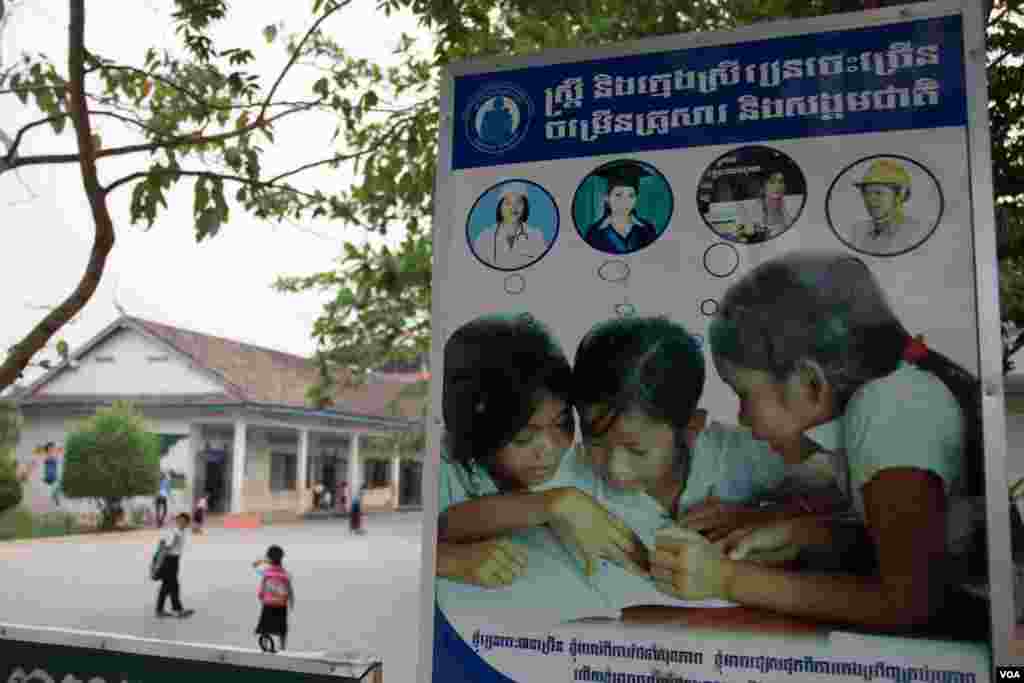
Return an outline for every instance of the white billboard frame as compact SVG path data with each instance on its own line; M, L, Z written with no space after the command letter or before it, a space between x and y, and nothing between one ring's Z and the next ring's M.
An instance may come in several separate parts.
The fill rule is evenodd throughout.
M979 358L984 434L988 538L1010 539L1009 497L999 493L1007 488L1005 421L995 221L993 203L986 67L985 24L981 4L973 0L940 0L932 2L807 19L766 22L729 31L683 34L646 39L600 48L552 50L524 57L471 60L447 66L441 78L438 166L435 181L433 228L434 298L432 302L432 337L431 362L435 379L431 387L431 413L428 431L432 453L424 468L424 508L419 681L431 681L434 640L434 570L436 558L438 455L435 449L442 428L440 375L443 364L443 342L451 331L446 324L442 281L447 270L449 240L461 238L456 227L463 221L454 215L453 139L457 121L453 102L455 79L464 76L676 50L701 48L821 32L871 27L960 13L964 23L964 64L966 87L971 206L973 228ZM988 543L993 665L1010 665L1009 646L1014 624L1013 574L1009 542Z

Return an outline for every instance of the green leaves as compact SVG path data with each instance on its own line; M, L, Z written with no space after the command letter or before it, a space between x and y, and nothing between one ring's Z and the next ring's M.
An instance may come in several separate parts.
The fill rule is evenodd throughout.
M207 237L215 236L219 230L222 222L221 217L217 211L212 208L208 208L200 213L196 225L197 241L201 241Z
M98 409L94 416L83 421L68 435L65 445L64 468L61 483L63 494L69 498L92 498L102 502L100 507L108 514L111 510L111 503L127 497L150 495L157 490L160 472L160 440L157 434L150 431L142 415L128 403L116 402L112 407Z
M228 221L229 209L224 194L224 187L222 178L212 176L200 176L197 180L194 187L194 197L193 212L196 222L196 239L200 242L208 237L216 236L222 225Z
M10 401L0 401L0 513L18 505L22 498L22 487L17 475L17 466L15 458L15 448L18 443L23 420L15 404Z
M168 207L164 190L174 181L170 179L173 171L163 166L155 165L142 182L136 184L133 190L130 208L131 222L134 224L145 219L148 229L153 226L159 209Z
M429 345L430 226L437 136L437 85L440 67L458 59L531 53L550 48L590 47L674 33L725 29L771 19L811 17L859 8L859 0L604 0L598 4L587 0L464 0L458 3L426 0L381 0L385 14L403 8L413 10L435 38L432 55L422 56L414 39L402 35L395 48L401 64L385 72L350 55L327 36L318 36L309 55L331 70L333 81L347 96L335 105L339 120L337 134L348 147L364 148L379 142L371 155L355 160L356 180L340 200L331 202L331 216L339 220L362 224L382 233L403 226L408 235L398 249L349 247L335 270L302 278L281 278L277 284L288 291L329 288L336 292L313 327L322 352L342 367L371 367L398 357L408 359ZM995 193L1009 209L1012 236L1006 254L1016 254L1024 264L1024 139L1019 130L1024 111L1024 28L1016 5L990 30L990 85ZM1004 308L1024 324L1024 266L1004 265ZM313 87L319 95L325 91L319 82Z
M178 44L165 50L152 47L126 62L115 61L83 45L72 45L74 74L64 74L44 55L24 55L0 73L0 93L39 113L21 112L11 120L27 121L20 130L4 130L2 171L76 157L78 146L64 142L64 148L33 156L22 150L32 147L31 136L45 125L65 134L80 112L71 117L69 92L84 89L93 150L104 152L96 159L98 182L93 182L91 163L86 166L89 202L102 209L96 222L94 258L81 280L89 287L78 289L57 312L34 327L0 365L0 389L16 380L33 356L73 314L64 312L85 304L103 273L102 250L112 242L109 202L128 192L130 222L151 228L168 205L170 189L184 177L194 181L192 226L199 241L215 236L229 223L232 203L260 219L302 221L317 217L355 225L359 218L350 197L331 180L324 188L309 187L317 176L306 171L337 165L350 154L342 145L351 145L351 159L371 154L381 136L344 138L341 126L333 139L309 140L309 134L317 125L292 125L292 120L335 112L340 123L343 105L348 105L348 119L361 122L380 99L356 87L363 76L379 81L383 76L377 64L344 56L344 67L295 83L307 73L294 65L345 53L316 27L349 2L315 2L316 12L308 17L308 31L284 44L281 24L265 25L260 35L249 36L254 44L266 42L285 53L282 71L267 76L251 65L255 58L254 45L226 45L216 27L227 18L227 0L173 0L173 20ZM275 161L303 154L292 168L275 168L267 175L267 155L278 142L289 145L288 155L270 154Z

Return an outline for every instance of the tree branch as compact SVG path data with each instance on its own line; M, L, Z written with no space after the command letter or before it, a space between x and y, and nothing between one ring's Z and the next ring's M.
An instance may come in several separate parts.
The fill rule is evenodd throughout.
M162 83L184 94L198 103L203 105L207 104L206 100L200 95L170 79L139 68L127 65L112 64L101 64L89 70L89 72L100 70L120 70L132 72Z
M252 104L212 105L207 99L170 79L142 69L128 65L110 64L103 64L93 69L113 69L130 71L163 83L168 86L181 92L197 102L210 112L250 109L257 105ZM264 112L267 108L284 106L299 107L309 105L313 107L323 104L323 99L312 102L297 102L291 101L271 102L269 96L267 101L262 105Z
M0 95L7 94L30 93L45 90L65 91L65 86L46 85L48 86L31 86L8 89L0 89Z
M92 116L97 116L115 119L124 123L132 125L142 129L157 137L166 137L170 140L170 136L149 126L142 121L131 117L111 112L90 110L89 113Z
M1010 345L1004 344L1003 362L1004 370L1004 375L1015 369L1015 364L1011 357L1024 347L1024 330L1018 333Z
M94 241L86 268L75 290L30 331L23 339L13 346L0 367L0 386L9 386L15 382L34 356L66 322L79 313L97 289L104 270L107 258L115 242L115 236L112 218L106 205L105 195L99 182L84 88L84 42L85 20L84 0L70 0L69 43L69 89L71 96L71 113L80 153L79 160L84 189L89 202L94 222Z
M378 137L377 141L368 147L353 153L341 155L336 155L332 157L303 165L289 171L280 174L270 179L269 183L275 183L285 178L292 176L319 166L351 160L359 158L378 149L386 143L392 136L397 134L400 126L409 123L405 120L400 120L394 124L386 131Z
M123 185L146 177L151 173L160 173L186 177L201 177L214 178L266 189L273 189L286 191L312 200L321 201L322 197L295 189L289 185L278 185L269 181L262 181L240 176L204 171L193 171L167 168L165 169L151 169L147 171L137 172L125 176L114 181L104 188L104 192L109 195L112 191Z
M0 142L3 142L9 151L0 158L0 173L2 173L10 168L10 163L11 159L16 159L17 154L13 139L4 131L0 129Z
M1004 19L1007 14L1011 11L1011 9L1008 4L996 17L988 19L987 23L987 27L991 27L995 25Z
M5 155L3 171L17 166L17 152L24 134L36 127L52 123L57 120L67 116L70 114L61 114L30 122L17 131L13 140L8 146L8 153Z
M204 137L178 136L158 142L125 146L102 150L94 153L94 158L98 159L135 153L152 152L164 149L220 142L234 138L256 130L272 122L313 107L321 103L320 102L306 106L293 108L275 115L263 122L257 121L234 131ZM18 157L2 170L26 166L47 164L76 163L80 162L80 154L53 154ZM50 118L27 125L32 127L48 122Z
M302 47L327 19L334 14L351 3L351 0L344 0L332 6L319 18L314 23L295 47L289 60L278 76L268 93L260 110L258 120L263 119L270 103L287 74L294 65L300 56L302 51Z

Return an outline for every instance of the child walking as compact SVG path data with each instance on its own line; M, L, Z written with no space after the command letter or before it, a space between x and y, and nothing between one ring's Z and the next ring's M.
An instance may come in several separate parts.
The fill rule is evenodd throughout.
M180 559L184 551L186 533L191 520L188 513L181 513L175 517L176 527L172 530L165 532L165 536L160 540L161 550L164 554L164 559L158 574L161 581L155 613L157 617L171 616L164 609L167 598L170 598L172 610L176 616L183 618L191 616L195 611L183 608L180 598L180 585L179 581Z
M877 281L864 263L845 254L800 252L763 263L728 290L709 331L717 372L740 398L739 420L787 463L807 460L806 439L832 456L840 485L873 543L877 564L870 575L797 573L737 560L747 552L787 546L818 547L832 543L832 528L811 516L753 530L743 528L724 539L727 555L706 552L696 545L657 548L652 571L662 591L684 598L714 596L758 608L876 631L927 632L958 627L982 638L989 620L953 588L950 557L964 550L965 528L957 518L958 501L980 492L980 405L977 381L966 371L910 334L892 311ZM984 617L971 624L970 613Z
M363 499L365 494L368 489L368 485L364 483L356 494L353 499L349 518L350 532L361 535L366 533L363 523Z
M208 510L210 493L207 492L200 496L200 497L196 504L194 519L194 533L199 534L203 533L203 527Z
M292 578L282 565L284 552L280 546L273 545L268 548L265 558L254 562L253 566L261 578L258 595L262 607L255 633L261 636L278 636L280 641L280 650L285 650L288 630L288 614L295 606L295 596Z
M162 528L166 519L168 512L168 502L171 495L171 480L168 472L161 472L158 494L155 501L155 509L156 523L157 527Z

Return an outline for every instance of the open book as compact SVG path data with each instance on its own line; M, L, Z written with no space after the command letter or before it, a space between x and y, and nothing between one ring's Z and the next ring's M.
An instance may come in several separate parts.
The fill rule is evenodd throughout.
M436 580L437 602L448 618L457 620L459 614L506 623L515 622L540 627L589 618L620 618L623 608L647 605L693 608L716 608L736 606L724 600L680 600L659 592L650 578L635 575L610 562L600 562L592 576L586 576L582 563L548 528L540 527L512 537L516 543L524 544L530 553L526 573L511 585L503 588L488 589L441 579Z

